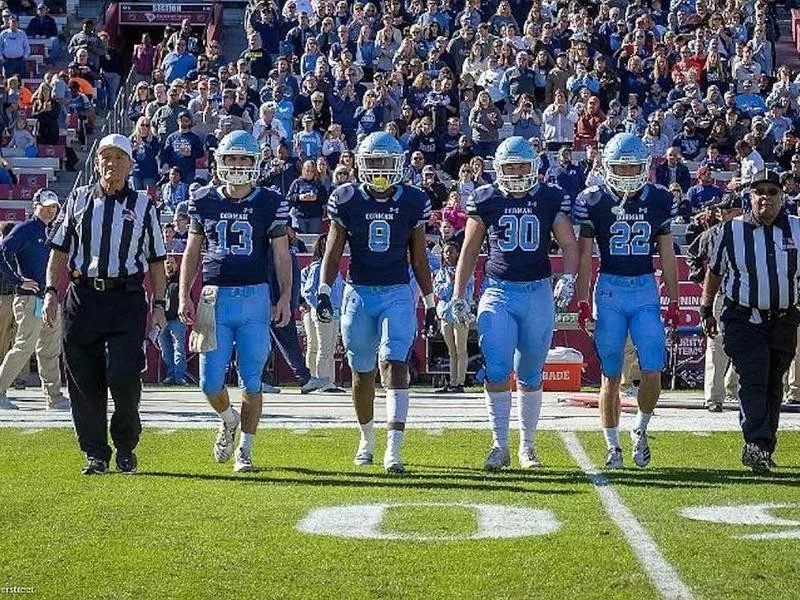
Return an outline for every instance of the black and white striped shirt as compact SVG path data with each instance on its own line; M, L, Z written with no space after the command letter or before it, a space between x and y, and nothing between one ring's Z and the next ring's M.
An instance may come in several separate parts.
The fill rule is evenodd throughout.
M709 258L709 269L715 274L724 278L722 290L727 300L745 307L763 310L784 310L796 303L795 280L799 270L800 217L788 215L782 211L772 226L766 227L757 222L751 212L731 220L723 225L722 232L718 235Z
M155 207L147 194L133 190L127 186L114 196L106 196L100 185L79 187L69 198L50 240L50 246L69 254L69 267L74 277L78 275L89 277L110 278L142 275L147 272L149 263L165 260L166 254L163 236Z

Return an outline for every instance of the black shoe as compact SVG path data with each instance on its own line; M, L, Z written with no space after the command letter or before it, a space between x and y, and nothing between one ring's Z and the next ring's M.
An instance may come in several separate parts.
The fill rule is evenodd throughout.
M134 452L119 452L118 450L116 457L116 462L117 470L123 473L136 473L138 465L138 460Z
M448 383L441 388L434 390L435 395L436 394L442 394L449 393L453 390L452 389Z
M751 468L754 473L761 474L770 472L769 454L753 443L749 443L744 446L742 454L742 464Z
M464 393L464 389L463 385L458 385L454 386L451 386L449 391L452 393L459 394Z
M108 461L97 458L87 457L87 463L82 471L82 475L87 475L106 474L108 471Z

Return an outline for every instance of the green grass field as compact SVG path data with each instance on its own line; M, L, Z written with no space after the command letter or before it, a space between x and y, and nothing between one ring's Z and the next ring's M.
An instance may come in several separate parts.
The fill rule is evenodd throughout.
M509 471L491 476L480 470L489 436L484 432L446 430L442 435L412 430L407 437L408 474L401 478L385 476L379 467L358 469L350 465L357 435L354 431L314 430L303 434L267 429L259 435L254 455L260 472L240 476L209 458L213 431L146 432L139 450L140 474L80 477L82 462L71 430L24 431L0 428L0 597L4 587L32 588L31 597L62 599L170 599L174 598L389 599L658 598L658 593L618 528L605 513L596 490L569 455L557 433L540 433L538 449L547 466L536 472ZM755 478L738 465L739 435L654 434L652 468L612 473L608 479L697 598L797 598L800 587L800 539L742 540L735 535L792 530L792 526L744 526L690 520L677 512L688 506L782 502L795 504L772 512L800 528L800 434L783 432L778 460L783 467L769 477ZM297 529L317 509L387 504L370 535L397 539L363 539L307 533ZM502 530L475 505L497 505L521 511L520 526L539 525L536 515L550 515L558 528L535 536L492 538ZM578 437L597 465L602 459L602 436L583 433ZM327 525L369 530L367 513L358 511Z

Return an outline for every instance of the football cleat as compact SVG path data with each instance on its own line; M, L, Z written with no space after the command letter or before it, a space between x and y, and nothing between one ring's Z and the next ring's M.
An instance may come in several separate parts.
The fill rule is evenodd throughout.
M388 449L384 456L383 463L386 474L401 474L405 472L405 467L399 455L399 452L390 452Z
M754 473L767 473L771 470L769 453L761 449L755 443L749 443L744 446L742 454L742 463L743 465L751 468Z
M359 450L356 454L353 461L355 466L369 466L374 464L374 454L370 452L364 451Z
M534 469L541 466L541 462L534 448L532 447L524 447L519 449L518 457L521 469Z
M213 456L216 461L220 463L224 463L228 461L233 454L234 448L234 440L237 429L240 423L240 416L237 411L233 410L235 421L231 423L222 422L219 426L213 449Z
M617 447L618 448L609 448L606 453L605 468L608 469L623 469L623 454L621 448Z
M254 466L249 452L244 451L241 447L237 449L233 468L234 472L240 473L243 472L253 472L256 470Z
M493 446L490 450L485 462L484 467L487 471L497 471L510 466L510 455L508 449L495 446Z
M630 435L633 447L632 453L632 457L635 464L640 467L646 467L649 463L651 459L651 452L649 446L646 432L638 430L632 430Z

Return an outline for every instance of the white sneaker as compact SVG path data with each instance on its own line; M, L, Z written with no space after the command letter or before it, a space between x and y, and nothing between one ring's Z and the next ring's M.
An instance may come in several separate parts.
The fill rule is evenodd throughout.
M69 399L65 396L62 395L58 397L49 401L47 407L48 410L67 411L71 409L71 404Z
M520 467L524 469L534 469L541 466L541 462L534 448L528 446L520 448L518 455Z
M383 462L384 468L387 474L402 474L405 472L405 468L401 458L400 457L398 452L389 452L388 449L384 456Z
M277 394L281 393L281 389L277 387L271 385L267 383L262 383L262 387L261 389L262 393L271 394Z
M330 384L330 381L326 378L312 377L300 387L301 394L306 394L322 388L325 386Z
M235 421L229 424L223 421L219 426L213 449L213 456L216 461L220 463L224 463L228 461L233 454L234 448L234 440L237 429L240 423L240 416L238 412L232 409L235 417Z
M646 467L649 463L651 459L651 452L649 446L646 432L638 430L632 430L630 435L633 448L632 453L632 457L635 464L640 467Z
M373 464L374 458L374 442L371 444L362 438L353 461L356 466L368 466Z
M501 448L494 445L490 450L484 465L485 469L489 471L497 471L510 466L510 456L508 448Z
M623 454L621 448L616 448L609 448L606 453L605 468L610 469L623 469Z
M0 410L17 410L20 408L8 399L5 395L0 396Z
M240 447L237 450L233 468L234 472L253 472L256 470L253 464L251 456Z

